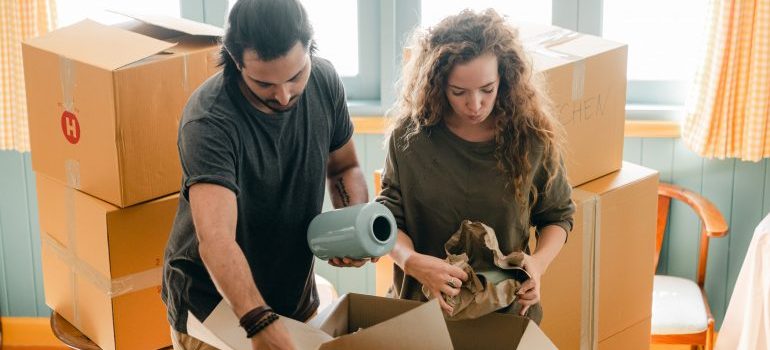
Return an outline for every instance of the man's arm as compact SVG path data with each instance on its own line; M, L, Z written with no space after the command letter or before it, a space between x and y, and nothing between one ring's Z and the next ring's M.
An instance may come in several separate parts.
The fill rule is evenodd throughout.
M332 203L335 208L341 208L349 206L368 202L368 190L356 156L354 144L351 138L344 146L331 153L327 166L327 183ZM330 265L341 267L359 267L364 265L367 260L357 260L346 257L336 257L329 260ZM378 258L374 257L371 261L376 262Z
M245 314L258 306L266 304L254 281L247 261L242 250L236 241L237 207L235 195L232 191L222 186L204 183L199 183L190 187L189 192L190 206L198 240L200 255L219 292L232 307L237 317L241 318ZM278 321L251 339L256 348L260 340L292 345L285 327Z
M335 208L340 208L368 202L368 191L364 177L358 162L355 150L354 143L351 139L342 147L331 153L327 165L327 183L332 203Z

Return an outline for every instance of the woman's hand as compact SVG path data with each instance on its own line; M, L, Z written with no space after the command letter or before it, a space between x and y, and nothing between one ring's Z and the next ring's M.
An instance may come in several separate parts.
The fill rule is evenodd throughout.
M452 265L441 259L432 256L416 253L412 253L405 262L404 267L404 272L413 277L429 290L432 298L437 297L441 306L448 314L452 315L453 309L440 295L443 294L450 296L455 296L459 294L462 282L467 280L468 276L462 269Z
M540 283L541 277L544 272L546 267L542 261L537 256L524 254L524 258L522 262L522 267L530 274L531 278L523 283L517 292L517 302L522 305L520 315L523 317L531 306L537 304L540 300Z

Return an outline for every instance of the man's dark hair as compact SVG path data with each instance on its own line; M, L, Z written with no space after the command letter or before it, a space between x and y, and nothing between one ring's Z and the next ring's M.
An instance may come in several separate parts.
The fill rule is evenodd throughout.
M299 0L238 0L233 7L229 15L227 27L220 56L219 66L223 66L225 77L237 76L238 66L243 66L243 54L245 50L251 49L255 50L260 60L268 61L284 56L299 41L312 55L316 49L313 39L314 32L306 11Z

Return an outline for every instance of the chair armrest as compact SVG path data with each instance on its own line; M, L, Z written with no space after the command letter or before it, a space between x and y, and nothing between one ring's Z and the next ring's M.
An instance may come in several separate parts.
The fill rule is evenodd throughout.
M685 189L678 186L665 183L660 183L658 189L658 195L673 198L682 201L691 207L702 221L707 235L710 237L724 237L728 232L728 227L726 221L721 213L712 202L699 194Z

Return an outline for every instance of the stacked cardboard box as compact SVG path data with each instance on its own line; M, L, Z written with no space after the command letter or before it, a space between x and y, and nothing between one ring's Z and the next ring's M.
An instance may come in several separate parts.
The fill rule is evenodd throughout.
M577 209L574 228L567 243L542 278L541 299L544 310L542 329L560 349L622 348L647 349L649 344L658 177L655 171L622 161L623 132L625 117L625 101L627 46L552 26L516 23L526 50L532 59L536 70L543 74L557 117L566 131L566 166ZM386 257L376 264L376 293L384 296L392 282L392 260ZM375 173L376 188L380 185L379 173Z
M658 176L655 171L630 163L623 163L623 169L572 189L577 209L574 226L567 243L542 278L541 299L545 314L541 326L560 348L592 349L619 342L626 344L622 348L636 349L649 348L649 331L651 312L655 238ZM647 330L629 333L630 328L642 328L645 321Z
M87 20L26 41L23 46L33 168L36 172L40 213L43 268L46 303L103 349L161 348L170 344L168 325L159 294L163 251L175 215L181 174L176 145L178 123L184 106L191 93L216 70L219 28L174 18L132 16L139 20L115 26L107 26Z

